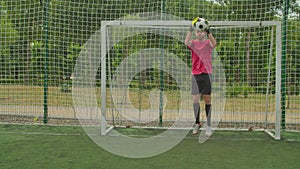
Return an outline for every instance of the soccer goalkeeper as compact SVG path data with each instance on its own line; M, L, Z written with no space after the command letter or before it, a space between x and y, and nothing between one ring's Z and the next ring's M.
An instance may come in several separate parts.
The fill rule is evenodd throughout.
M193 130L193 134L197 134L201 126L200 121L200 94L203 96L205 103L206 121L207 119L206 128L206 135L209 136L211 135L211 95L212 85L211 81L212 67L212 53L217 44L215 39L209 28L208 22L201 18L195 18L193 21L189 31L186 36L185 40L185 44L191 52L192 62L192 90L191 92L193 100L193 106L195 117L195 124ZM192 39L192 33L194 32L196 39Z

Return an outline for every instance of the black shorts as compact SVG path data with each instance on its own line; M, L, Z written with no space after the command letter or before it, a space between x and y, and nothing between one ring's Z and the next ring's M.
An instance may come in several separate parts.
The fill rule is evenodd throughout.
M211 93L211 79L210 75L206 74L200 74L198 75L193 75L192 78L192 92L191 90L192 95L201 94L206 95L210 95Z

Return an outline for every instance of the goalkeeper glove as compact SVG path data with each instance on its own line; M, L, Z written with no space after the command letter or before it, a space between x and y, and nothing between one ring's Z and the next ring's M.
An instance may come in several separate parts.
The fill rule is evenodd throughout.
M194 26L192 25L190 25L189 30L191 32L193 32L194 28Z
M206 30L208 36L209 33L210 35L210 29L209 28Z
M196 23L197 22L199 21L199 17L197 17L193 19L192 24L194 27Z
M206 23L208 26L206 30L208 36L209 33L210 35L210 28L209 23L206 19Z

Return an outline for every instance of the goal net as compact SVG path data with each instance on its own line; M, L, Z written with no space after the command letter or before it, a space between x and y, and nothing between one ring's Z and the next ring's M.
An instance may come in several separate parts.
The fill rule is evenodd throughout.
M74 69L77 79L93 79L93 83L100 83L100 96L94 95L93 89L85 91L79 90L78 95L82 95L76 104L94 104L90 107L96 107L101 103L101 117L99 111L83 112L78 114L81 120L90 117L96 117L101 123L102 134L106 134L108 127L117 125L128 126L189 128L194 122L193 104L190 92L191 88L191 60L190 53L184 43L190 21L186 21L174 16L160 13L146 13L135 16L129 16L117 20L101 22L101 29L95 33L82 50L78 60L80 64ZM276 129L275 135L270 132L276 139L280 139L280 98L281 26L280 22L272 21L210 21L211 31L217 39L219 44L213 53L212 94L212 116L213 128L258 129ZM206 120L203 99L201 105L201 120L204 125ZM96 79L96 73L101 71L101 77ZM92 101L88 99L81 99L84 97L93 98ZM72 87L77 87L75 82Z
M27 0L16 1L7 0L0 3L0 122L33 123L78 124L78 119L82 119L83 123L95 123L101 125L104 133L112 126L176 127L181 128L189 127L194 121L190 91L191 65L190 52L183 43L191 20L196 17L207 18L211 26L211 32L216 38L218 44L213 53L213 93L212 108L215 127L223 129L265 130L280 138L279 128L299 130L300 90L299 33L299 2L274 0L256 1L234 0L230 1L216 0L113 0L109 1ZM205 105L201 97L201 121L205 124Z

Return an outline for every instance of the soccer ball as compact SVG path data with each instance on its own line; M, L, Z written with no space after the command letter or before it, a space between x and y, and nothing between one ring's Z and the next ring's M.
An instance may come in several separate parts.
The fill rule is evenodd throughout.
M206 19L201 18L197 18L197 20L193 22L193 24L195 28L196 29L200 31L205 31L209 29L209 25L208 21L204 20Z

